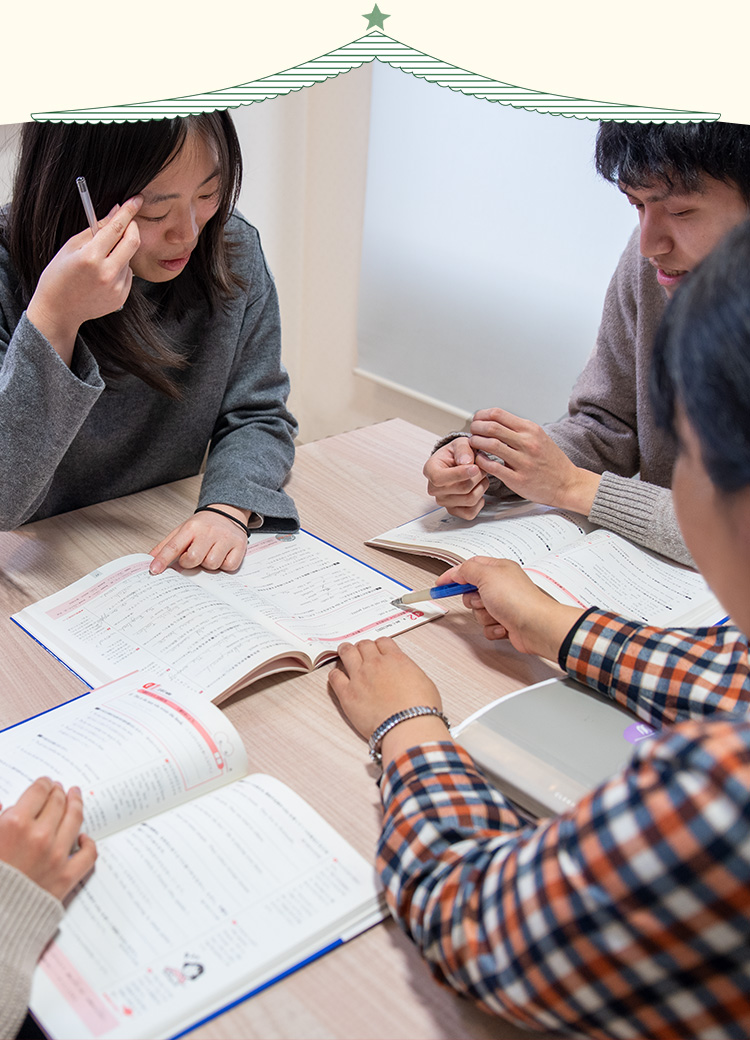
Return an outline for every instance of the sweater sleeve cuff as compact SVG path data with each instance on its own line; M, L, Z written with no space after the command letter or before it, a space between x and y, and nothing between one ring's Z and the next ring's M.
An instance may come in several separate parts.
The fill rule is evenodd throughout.
M44 357L44 363L52 370L60 370L65 379L97 392L97 396L106 387L96 361L79 334L76 340L72 361L69 368L65 363L49 341L28 318L24 311L17 329L20 341L31 345L36 358Z
M607 471L603 473L589 515L591 521L652 550L663 554L681 563L694 567L694 561L684 542L673 509L671 491L666 488Z
M470 435L468 431L465 430L461 431L452 431L441 438L436 442L431 450L430 454L433 454L442 447L449 443L453 440L464 437L468 438Z
M45 947L53 936L64 913L63 904L19 871L5 863L0 862L0 934L3 938L0 953L0 1022L3 1036L14 1036L23 1021L28 1004L32 974Z
M237 480L231 488L228 482L220 479L215 479L211 473L207 472L204 477L198 502L198 507L218 502L223 502L248 510L262 518L262 528L287 532L296 532L300 527L299 517L293 500L282 490L274 490L255 482L245 481L240 485Z
M3 944L6 950L13 949L15 953L14 960L21 961L28 955L35 963L43 949L54 933L63 915L63 906L61 902L15 868L5 863L0 863L0 919L2 926Z
M589 517L591 521L631 538L641 544L647 539L655 508L666 489L607 471L601 477Z

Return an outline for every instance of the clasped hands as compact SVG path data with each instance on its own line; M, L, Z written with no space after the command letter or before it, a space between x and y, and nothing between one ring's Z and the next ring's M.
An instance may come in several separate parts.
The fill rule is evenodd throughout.
M539 425L499 408L476 411L467 437L459 437L438 449L428 460L423 471L428 481L428 493L451 514L467 520L474 519L481 510L489 484L489 476L496 477L515 494L537 503L571 510L589 515L600 479L599 475L574 465Z

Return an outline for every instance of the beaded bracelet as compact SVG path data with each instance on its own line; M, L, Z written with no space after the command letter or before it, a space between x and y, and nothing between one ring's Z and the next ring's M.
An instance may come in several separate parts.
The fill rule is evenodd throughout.
M414 706L400 711L390 716L377 727L370 737L368 744L370 758L378 765L382 765L382 756L379 749L385 736L389 731L400 723L409 719L426 715L433 715L439 717L450 731L450 723L441 710L433 706Z
M243 530L248 538L250 535L250 527L238 518L225 511L213 506L205 505L194 509L196 514L202 511L209 511L223 516L230 520L243 529Z

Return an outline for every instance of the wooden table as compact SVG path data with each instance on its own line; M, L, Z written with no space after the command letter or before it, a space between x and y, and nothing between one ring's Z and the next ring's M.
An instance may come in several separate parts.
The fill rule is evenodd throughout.
M482 1012L435 982L410 940L389 920L190 1034L202 1038L509 1038L529 1037L528 1033ZM30 524L14 532L0 533L0 628L3 648L0 728L80 694L83 684L9 620L9 615L119 555L147 551L196 506L199 476ZM431 559L366 547L363 541L433 508L421 470L435 435L401 420L393 420L302 446L287 488L297 503L304 528L414 588L429 585L445 566ZM363 741L345 724L328 692L326 666L311 674L269 677L221 704L245 740L253 771L273 773L308 799L363 855L371 859L379 831L380 802ZM461 603L451 600L447 616L399 636L399 644L438 682L448 717L456 722L501 694L559 673L545 662L520 655L507 644L488 644Z

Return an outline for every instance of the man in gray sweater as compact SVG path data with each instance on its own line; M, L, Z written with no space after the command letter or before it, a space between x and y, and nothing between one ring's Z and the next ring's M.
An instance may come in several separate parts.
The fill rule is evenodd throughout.
M469 433L453 433L439 441L424 468L429 493L450 512L469 520L479 514L486 493L503 496L515 494L542 504L573 510L636 542L685 563L693 563L674 518L670 488L674 446L655 428L648 399L648 372L654 334L667 301L687 274L715 247L727 231L748 216L750 201L750 126L731 124L631 124L603 123L597 135L596 162L598 173L617 185L638 213L640 226L631 237L608 288L596 346L571 394L568 416L544 427L497 407L480 410L474 416Z

